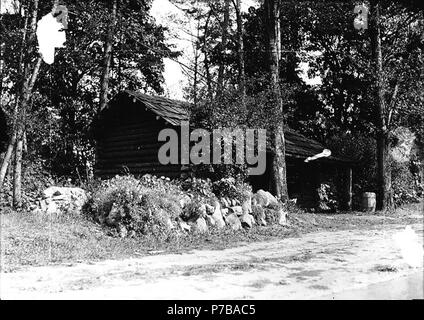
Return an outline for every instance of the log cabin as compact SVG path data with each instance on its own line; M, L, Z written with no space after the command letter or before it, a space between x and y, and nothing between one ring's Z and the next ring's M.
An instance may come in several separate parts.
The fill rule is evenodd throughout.
M177 164L162 165L158 159L158 152L163 143L158 141L159 132L163 129L170 128L178 132L181 121L188 121L190 105L185 102L129 91L124 91L117 94L99 114L93 124L93 131L96 144L96 154L95 175L101 178L109 178L119 174L129 173L139 177L146 174L176 178L190 175L190 166ZM305 159L321 153L325 148L322 144L291 129L285 129L287 176L289 197L297 199L298 204L304 207L315 207L318 200L317 189L326 177L338 176L342 181L341 202L345 209L351 209L352 201L352 161L332 155L306 163ZM254 190L262 189L267 190L269 186L270 168L269 157L267 155L267 168L263 176L250 176L250 182Z

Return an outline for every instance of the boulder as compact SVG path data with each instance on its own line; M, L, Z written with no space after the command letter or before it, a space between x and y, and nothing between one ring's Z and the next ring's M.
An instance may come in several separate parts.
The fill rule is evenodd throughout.
M88 199L88 195L82 188L60 187L53 186L48 188L42 192L42 198L36 209L34 210L49 214L51 214L81 213L83 207Z
M187 223L183 221L179 221L180 228L184 231L190 232L191 230L191 226Z
M208 227L206 221L203 217L201 217L195 221L192 226L195 232L204 233L208 231Z
M182 195L179 201L181 208L183 208L184 209L187 205L188 204L190 203L191 199L188 195Z
M215 207L209 204L205 204L206 211L207 215L212 215L214 213L215 209Z
M251 197L250 197L244 201L241 206L243 211L243 213L248 214L252 213L252 210Z
M230 205L229 201L225 198L222 198L221 201L222 207L225 208L229 207Z
M207 214L207 209L205 204L201 204L198 209L199 218L200 217L205 217Z
M280 208L278 213L279 215L279 222L278 220L279 225L286 226L288 226L287 215L287 211L284 210Z
M242 227L248 229L252 228L255 224L255 220L253 216L249 214L246 213L239 217Z
M213 227L217 224L216 223L212 216L213 215L208 215L204 217L206 218L205 219L208 226Z
M240 220L236 214L232 213L233 214L229 214L226 218L225 216L225 221L227 225L231 227L232 229L236 231L241 229L242 228L242 224L241 224Z
M265 211L261 206L257 205L253 205L252 208L252 214L256 221L258 225L265 226L266 226L266 216Z
M213 220L215 224L214 225L218 228L220 229L225 227L225 223L222 215L220 207L216 207L214 213L211 217Z
M224 217L228 215L229 213L229 209L227 208L222 208L221 211L222 216Z
M234 206L229 208L230 210L230 212L237 214L239 216L241 216L243 214L243 210L241 206Z
M264 207L273 207L278 206L278 200L270 193L261 189L260 189L253 195L252 200L252 204L254 205L258 205Z

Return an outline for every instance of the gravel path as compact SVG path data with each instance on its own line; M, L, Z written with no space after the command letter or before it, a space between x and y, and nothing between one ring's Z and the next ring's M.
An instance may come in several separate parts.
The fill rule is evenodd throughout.
M311 233L298 238L290 238L277 241L257 243L219 251L194 251L190 253L174 255L154 255L137 259L130 259L119 261L108 261L92 264L75 264L57 266L33 267L25 271L0 274L0 298L5 299L204 299L329 299L336 298L397 299L423 298L423 268L409 266L395 238L405 229L405 225L383 225L370 230L355 230ZM423 222L410 225L418 236L420 248L423 242Z

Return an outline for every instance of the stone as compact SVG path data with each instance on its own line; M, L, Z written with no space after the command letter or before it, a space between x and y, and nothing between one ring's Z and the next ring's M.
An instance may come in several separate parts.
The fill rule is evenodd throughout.
M261 189L260 189L253 195L252 200L252 204L257 205L264 207L274 207L278 206L278 200L270 193Z
M207 215L212 215L214 213L215 209L215 207L209 204L205 204L206 210Z
M221 211L222 216L224 216L224 217L228 215L229 211L229 209L227 208L223 208L219 211Z
M176 229L175 228L175 226L171 219L168 216L165 221L167 229L170 230ZM164 214L166 214L165 212Z
M183 195L179 201L181 208L183 208L184 209L187 205L188 204L190 203L191 199L188 195Z
M284 210L280 208L278 213L279 215L279 222L278 220L279 225L286 226L288 226L289 225L287 219L287 211Z
M266 221L266 216L265 211L261 206L257 205L253 205L252 208L252 214L256 221L258 225L264 226L267 224Z
M198 218L193 224L193 227L194 231L201 233L204 233L208 231L208 227L206 221L203 217Z
M191 226L187 223L183 221L180 221L179 224L180 224L180 228L184 231L190 232L191 230Z
M232 229L236 231L241 229L242 228L242 224L241 224L240 220L236 214L232 213L233 214L229 214L226 218L225 216L225 221L227 225L231 227L231 229Z
M230 211L233 213L238 214L236 215L241 216L243 214L243 210L241 206L232 206L234 207L230 207Z
M42 192L42 197L43 199L40 203L39 207L44 213L49 213L63 214L71 212L76 213L81 213L83 207L88 199L88 195L82 188L60 187L53 186L46 189Z
M230 206L229 203L226 198L222 198L221 201L222 207L225 208L229 207Z
M252 213L252 210L251 197L250 197L244 201L241 206L243 211L243 213L248 214Z
M199 217L205 217L207 215L207 211L206 206L205 204L201 204L198 209Z
M213 215L206 215L205 218L207 225L213 227L217 224L216 223L213 217L211 216Z
M45 213L50 214L57 214L59 213L59 209L57 204L54 202L48 202Z
M214 221L215 222L215 226L220 229L225 227L225 222L222 215L221 210L219 207L216 207L214 213L211 217Z
M248 229L252 228L255 224L255 220L253 216L249 214L246 213L239 217L242 227Z

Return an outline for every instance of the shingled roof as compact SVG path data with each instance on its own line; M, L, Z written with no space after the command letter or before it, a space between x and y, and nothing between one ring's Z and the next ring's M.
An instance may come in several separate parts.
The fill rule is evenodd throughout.
M157 115L164 119L165 121L174 126L179 126L182 121L189 121L189 115L188 111L190 104L182 101L169 99L164 97L154 96L149 95L137 92L126 90L125 92L137 100L141 102L149 109Z
M163 97L149 95L133 91L126 90L125 93L132 98L140 102L147 108L173 126L179 126L182 121L189 121L189 110L190 104L186 102L170 99ZM293 158L304 159L322 152L325 148L322 144L315 140L306 137L293 129L287 128L285 129L286 151L286 156ZM321 159L324 161L350 162L350 160L332 155L331 157Z

